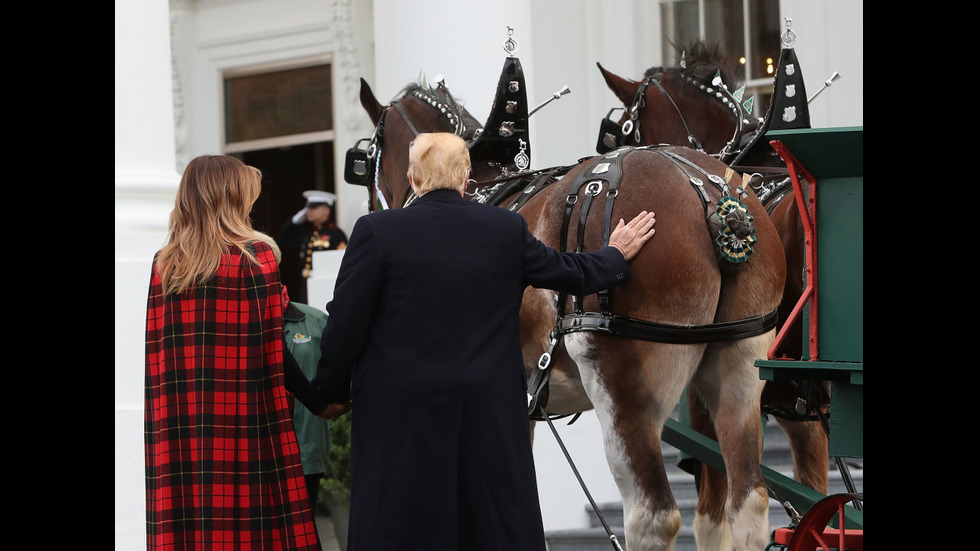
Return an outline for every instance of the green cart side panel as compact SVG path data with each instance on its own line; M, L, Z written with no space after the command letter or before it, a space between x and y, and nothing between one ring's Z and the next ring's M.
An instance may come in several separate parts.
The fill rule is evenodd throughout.
M848 178L818 179L817 190L818 197L817 224L819 234L817 242L819 279L818 309L820 328L819 350L820 360L863 362L863 178Z
M817 246L819 338L819 360L827 361L863 362L863 127L858 127L774 131L767 134L767 139L781 141L816 180ZM808 356L809 345L803 344Z
M832 383L831 388L830 433L833 437L829 440L829 455L837 457L863 457L863 385Z
M768 131L765 137L767 141L777 140L785 144L793 154L810 173L820 181L824 178L863 177L863 125L852 127L842 127L778 130Z
M766 380L800 380L809 378L831 380L830 454L839 457L863 457L863 126L773 131L767 134L768 139L781 141L799 162L816 180L817 298L819 359L810 358L808 339L812 330L808 323L809 305L804 309L804 356L801 361L757 360L755 365L760 368L760 378Z

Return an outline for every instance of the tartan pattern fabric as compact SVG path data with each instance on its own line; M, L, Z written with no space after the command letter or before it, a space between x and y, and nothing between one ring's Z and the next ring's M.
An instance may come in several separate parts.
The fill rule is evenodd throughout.
M261 264L256 265L235 249L223 254L218 274L206 283L175 296L165 296L154 258L147 303L145 395L146 525L148 550L321 550L310 507L284 384L281 287L277 264L268 245L260 241L252 243Z

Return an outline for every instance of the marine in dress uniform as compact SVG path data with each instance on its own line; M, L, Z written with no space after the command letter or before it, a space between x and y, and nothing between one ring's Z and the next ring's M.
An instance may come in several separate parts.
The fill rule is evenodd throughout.
M312 273L312 258L315 251L345 249L347 245L347 235L329 220L336 198L335 194L319 190L308 190L302 194L307 201L306 205L281 227L276 240L283 252L282 272L284 281L293 299L301 303L308 304L306 281Z

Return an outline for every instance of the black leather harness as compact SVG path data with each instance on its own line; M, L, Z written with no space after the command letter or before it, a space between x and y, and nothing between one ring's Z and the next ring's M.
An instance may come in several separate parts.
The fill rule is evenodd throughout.
M699 325L681 326L636 319L611 313L609 289L597 292L601 312L587 312L583 309L581 296L573 296L573 312L565 313L567 294L556 293L557 321L549 336L549 348L541 357L528 382L528 392L532 398L529 405L529 415L534 420L546 419L544 411L548 398L548 386L553 356L563 335L581 331L592 331L645 341L684 344L730 341L763 334L776 327L777 312L740 320ZM693 175L691 170L698 171L721 190L726 180L710 173L683 157L663 148L624 146L594 158L586 168L572 183L566 198L560 235L559 251L566 252L574 206L579 202L579 193L584 187L585 191L578 217L576 251L582 251L587 217L595 198L606 188L603 218L602 246L607 246L611 231L612 213L622 176L622 161L627 155L639 150L650 151L665 157L687 176L707 212L710 201L701 179Z

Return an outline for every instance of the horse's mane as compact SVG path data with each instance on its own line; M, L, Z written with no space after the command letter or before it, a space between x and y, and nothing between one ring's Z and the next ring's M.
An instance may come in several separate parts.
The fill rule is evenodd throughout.
M699 82L708 85L714 77L720 70L722 79L731 89L737 88L734 78L734 61L722 53L721 45L716 42L707 42L699 38L693 40L686 46L671 42L676 51L682 56L687 68L680 67L666 68L660 66L650 67L644 74L644 79L659 73L674 72L684 72Z

